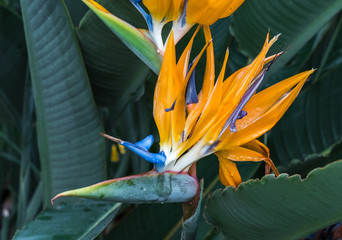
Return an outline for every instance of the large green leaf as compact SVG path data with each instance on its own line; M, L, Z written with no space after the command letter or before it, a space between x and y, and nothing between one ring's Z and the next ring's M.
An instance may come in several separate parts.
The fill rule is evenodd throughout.
M25 77L27 74L27 58L25 46L25 38L22 23L20 18L12 12L0 5L0 63L1 67L0 76L0 121L5 121L8 123L12 123L19 127L20 123L19 121L22 110L23 96L24 94L23 89Z
M84 16L89 9L81 0L76 0L78 1L72 0L64 0L65 4L67 7L71 17L74 26L78 26L80 21Z
M271 36L282 33L282 35L274 46L272 52L279 51L282 47L294 44L282 57L277 60L270 70L269 75L275 73L285 65L332 17L342 9L342 1L338 0L328 0L324 1L318 0L251 0L245 2L242 6L236 13L233 18L231 28L240 44L241 50L251 57L255 57L260 50L265 40L266 33L269 31Z
M289 176L286 174L281 174L278 178L274 178L274 175L268 175L260 180L250 180L244 183L240 184L238 188L228 187L222 191L216 190L208 200L206 208L206 216L209 221L220 228L227 239L298 239L324 227L342 220L342 192L340 191L342 187L342 159L323 168L313 170L305 180L301 180L299 175Z
M14 237L15 240L54 240L59 239L63 240L88 239L94 239L103 228L105 228L117 213L121 205L120 203L112 204L100 201L83 200L78 202L68 203L55 208L49 208L39 214L35 220L28 223L23 230L19 230ZM71 218L75 221L70 221Z
M105 170L104 161L104 141L100 134L102 128L92 96L88 80L69 17L62 1L52 1L38 0L32 1L22 0L21 2L30 66L37 117L39 150L42 167L42 175L44 190L44 201L46 206L52 196L63 191L91 184L104 179Z
M105 175L104 152L104 141L100 134L102 127L92 96L87 76L69 16L62 1L48 0L22 0L21 3L31 74L37 118L38 137L39 149L42 170L43 194L44 205L49 206L51 197L59 192L91 184L103 180ZM106 225L113 217L119 205L114 206L106 204L93 203L87 202L73 202L65 205L61 204L54 209L45 209L38 218L25 227L17 236L17 238L32 238L37 239L37 231L41 234L39 239L73 238L93 238L101 232Z
M341 121L342 115L342 85L340 78L342 71L342 65L340 64L327 74L323 75L320 80L307 87L304 91L295 101L293 105L278 124L273 128L269 137L269 144L271 151L271 158L285 167L286 167L292 159L298 159L304 161L313 166L321 166L325 163L334 159L330 152L333 150L333 155L337 155L342 149L340 144L336 144L341 141L342 131L342 125ZM301 173L299 168L296 173Z
M95 98L98 103L108 105L114 107L117 111L121 111L126 104L133 99L136 98L136 94L144 82L150 69L130 50L125 46L93 12L89 11L82 20L78 29L77 33L87 69L92 86ZM130 2L125 0L109 1L111 0L103 0L98 2L107 8L113 14L137 27L145 27L144 20Z

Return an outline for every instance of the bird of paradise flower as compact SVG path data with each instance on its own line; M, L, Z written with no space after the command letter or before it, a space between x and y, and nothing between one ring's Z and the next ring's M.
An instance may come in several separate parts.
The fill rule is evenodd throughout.
M224 79L226 65L229 55L227 50L222 68L215 83L215 69L213 48L209 26L204 26L204 31L207 44L189 66L189 58L195 34L176 64L176 58L173 34L169 37L162 65L154 93L154 109L153 113L160 137L160 153L152 153L148 151L153 142L153 137L149 136L143 140L134 144L103 134L106 137L131 150L146 160L153 163L157 172L173 171L178 172L187 172L194 163L207 155L214 154L219 158L219 174L221 182L226 186L231 185L237 187L242 181L234 161L264 161L278 176L278 172L271 159L268 148L257 139L272 128L284 114L299 93L306 80L314 70L304 72L284 80L260 92L256 92L269 68L271 63L278 55L265 57L272 44L278 39L278 35L270 40L268 35L261 51L251 64L241 69ZM201 56L206 50L206 66L202 90L197 96L195 87L194 70Z

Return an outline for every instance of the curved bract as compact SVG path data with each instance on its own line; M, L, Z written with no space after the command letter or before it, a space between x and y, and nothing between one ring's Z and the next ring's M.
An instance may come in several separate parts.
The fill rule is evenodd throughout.
M133 52L152 70L158 74L162 60L162 56L160 55L158 50L155 44L145 35L144 31L138 29L126 22L107 11L106 9L96 2L92 0L83 0L84 3L98 16L117 37Z
M158 173L153 171L142 174L109 180L86 187L78 189L67 191L59 194L52 199L52 203L57 198L69 196L70 197L78 197L109 201L131 203L147 203L182 202L186 202L192 199L196 194L199 188L199 184L196 178L192 177L185 173L178 173L170 172Z

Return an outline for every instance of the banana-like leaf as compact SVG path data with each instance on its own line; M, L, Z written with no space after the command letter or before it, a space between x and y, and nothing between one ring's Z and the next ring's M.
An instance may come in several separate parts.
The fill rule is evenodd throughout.
M90 186L78 189L67 191L59 194L52 199L53 201L58 198L67 196L87 198L119 202L131 203L176 202L186 202L192 199L196 194L199 187L197 179L187 174L169 172L159 173L152 171L147 173L109 180Z
M46 206L50 204L51 197L60 192L90 184L103 180L105 176L104 151L104 141L100 134L102 127L92 95L87 76L69 16L62 1L48 0L21 0L21 4L26 38L37 117L39 150L42 167L42 173L44 200Z
M27 56L25 46L25 38L22 23L20 17L16 15L13 11L0 5L0 53L1 51L0 62L1 67L0 76L0 121L16 125L16 127L20 128L20 120L22 109L23 97L24 93L23 88L27 71Z
M13 239L16 240L24 240L33 239L37 240L74 239L94 239L102 229L106 227L117 213L121 205L120 203L112 204L106 202L86 200L82 200L77 202L66 203L55 208L48 208L38 215L35 220L28 222L24 229L17 231Z
M338 0L328 0L324 1L318 0L253 0L245 2L233 17L231 29L236 37L240 44L241 50L251 57L255 57L257 53L261 50L267 32L270 31L271 36L279 33L283 34L272 48L273 53L285 48L293 44L291 48L277 60L269 71L268 75L275 73L285 65L335 14L337 14L342 8L342 1Z
M162 60L162 56L158 52L156 46L146 37L144 33L128 23L110 13L105 9L98 4L91 0L82 0L118 37L124 42L126 46L132 50L139 58L157 74L159 73L160 68Z
M84 16L88 10L89 10L87 6L82 3L84 2L72 0L65 0L65 5L66 5L73 23L75 25L73 26L78 26L80 21Z
M21 0L21 5L29 59L37 118L38 140L41 165L43 188L43 199L45 207L50 206L50 198L59 192L95 183L105 179L104 141L100 134L102 127L92 95L84 65L66 7L61 0ZM91 239L98 235L112 219L119 206L108 205L101 203L90 203L85 201L78 203L62 204L53 209L48 208L41 212L38 218L28 224L17 234L17 238L25 238L30 236L35 239L82 239L83 237Z
M316 169L309 173L307 178L302 180L299 175L290 176L283 174L276 178L272 175L268 175L259 180L250 180L239 185L237 189L229 186L222 191L216 190L208 200L205 211L206 217L211 223L218 226L227 239L298 239L306 236L311 233L324 227L342 220L342 174L342 160L330 164L323 168Z

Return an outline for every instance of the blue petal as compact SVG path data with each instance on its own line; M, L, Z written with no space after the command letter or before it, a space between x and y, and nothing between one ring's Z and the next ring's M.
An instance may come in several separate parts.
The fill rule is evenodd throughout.
M170 108L165 109L166 113L167 112L174 110L176 100L175 100Z
M242 109L253 95L263 80L266 72L268 70L264 69L263 69L253 81L254 81L251 86L246 92L242 98L238 106L234 111L232 115L232 120L230 126L230 130L231 132L235 132L237 131L235 123L238 118L240 113L241 113Z
M187 4L188 0L185 0L183 6L183 10L182 14L180 18L181 25L182 29L186 24L186 18Z
M140 146L126 141L122 141L120 144L124 146L135 153L139 156L148 161L154 164L165 164L163 163L167 160L166 159L165 155L158 153L151 153L144 148Z
M143 0L130 0L131 2L141 14L145 19L146 22L148 26L149 31L152 32L153 32L153 28L152 19L151 15L146 13L146 11L141 7L139 3L143 2L141 1Z
M229 128L231 132L237 132L236 126L235 124L237 120L242 118L247 115L247 111L242 110L243 108L247 103L253 95L263 80L266 73L269 68L270 67L267 67L262 70L253 80L252 84L248 90L246 92L242 98L240 102L229 118L227 120L222 130L221 129L220 137L223 133L228 127L230 124L230 128Z
M191 75L189 81L187 85L185 96L186 101L186 105L192 104L194 103L198 103L198 98L196 90L195 79L195 70L194 70ZM192 64L188 67L190 68Z
M195 69L194 69L189 79L189 81L187 85L185 96L186 101L186 105L192 104L194 103L198 103L198 98L196 90L195 79ZM190 65L189 63L188 71L189 73L189 71L193 65L193 61Z
M247 114L248 113L244 110L242 110L239 114L237 118L237 119L241 119L245 117Z
M148 136L142 140L138 142L135 143L136 146L144 148L144 149L149 150L152 145L154 141L154 139L152 135L150 135Z
M186 88L185 97L186 105L192 104L194 103L198 103L198 97L196 89L195 80L195 71L194 69L189 79L189 81ZM167 112L174 110L176 99L173 103L171 107L164 110ZM188 73L191 67L192 67L193 63L191 63L192 64L189 64L188 71Z

